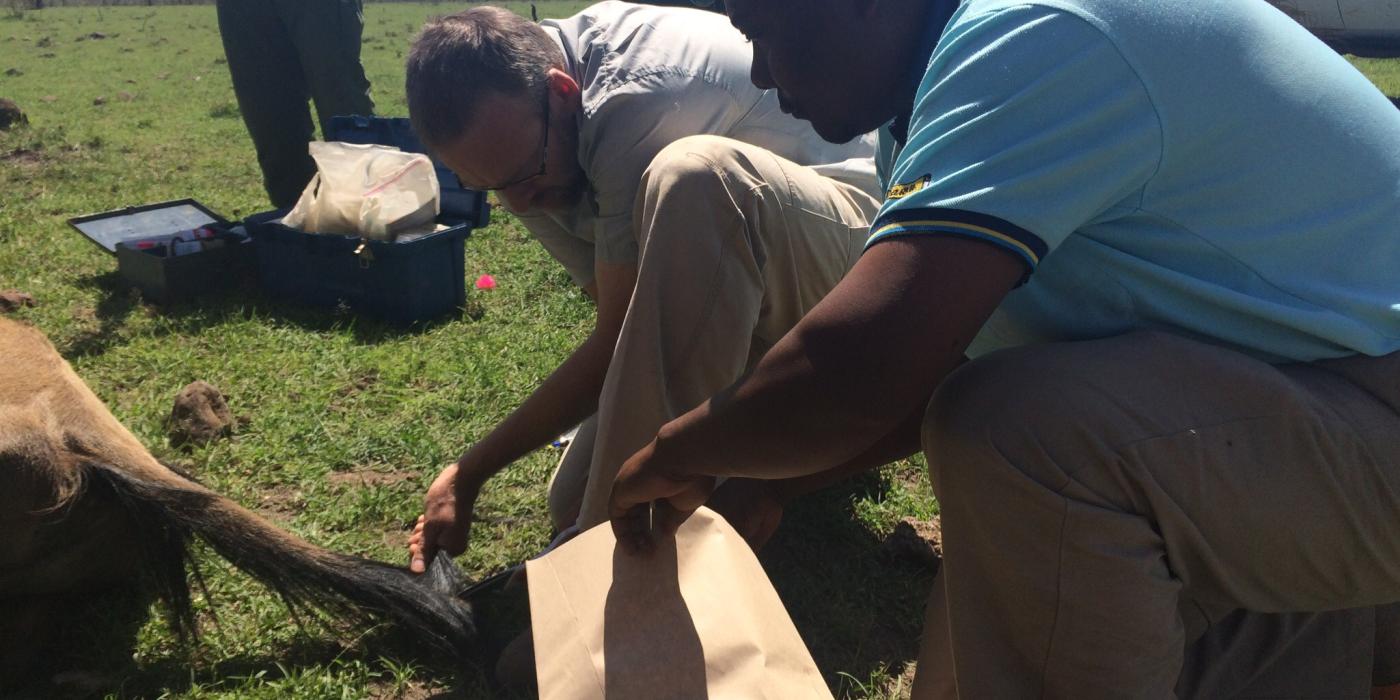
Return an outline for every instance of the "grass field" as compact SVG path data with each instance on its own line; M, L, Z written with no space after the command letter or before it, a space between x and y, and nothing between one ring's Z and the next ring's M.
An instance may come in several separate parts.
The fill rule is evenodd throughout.
M1378 59L1349 57L1352 63L1372 80L1384 93L1393 98L1400 97L1400 59Z
M473 291L459 316L407 332L338 312L279 306L248 288L211 300L152 307L120 285L114 261L67 227L67 217L131 205L192 196L234 220L267 209L252 151L233 99L212 6L144 8L71 8L0 14L0 96L16 100L29 115L31 125L0 136L0 289L21 288L40 302L18 316L44 330L115 414L163 459L186 465L211 486L320 545L385 560L402 561L407 524L418 514L422 491L439 468L506 415L590 328L592 307L520 227L500 212L468 241L468 279L490 272L500 285L489 292ZM482 668L436 669L384 654L376 636L337 636L327 624L292 625L275 597L207 554L202 556L213 603L200 596L203 643L183 649L156 615L142 626L135 654L116 655L91 643L76 664L98 696L195 698L270 697L317 698L429 696L491 697ZM879 543L902 517L930 518L937 511L919 463L900 463L854 485L834 488L795 507L762 559L838 697L905 697L930 570L882 557ZM491 483L478 509L472 547L460 562L474 576L484 575L532 554L548 541L543 488L558 453L542 451L516 464ZM451 9L451 5L368 5L363 54L380 114L405 115L401 59L423 18ZM197 378L220 387L246 423L233 439L185 453L167 446L163 424L177 390ZM1400 94L1400 61L1357 62L1390 95ZM520 624L521 610L505 603L487 620L496 631ZM541 16L566 16L585 2L541 2ZM95 640L110 621L94 618L92 630L74 631L79 640Z

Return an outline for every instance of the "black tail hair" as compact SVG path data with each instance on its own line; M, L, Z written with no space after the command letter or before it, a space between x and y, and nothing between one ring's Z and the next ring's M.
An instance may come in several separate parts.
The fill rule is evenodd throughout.
M198 638L190 593L190 577L200 580L189 545L194 536L206 543L224 558L277 593L293 611L311 609L363 623L386 621L393 623L407 642L423 647L404 650L420 657L425 650L456 663L473 651L476 633L472 606L454 596L455 590L438 590L406 569L359 557L335 553L310 544L274 526L243 507L189 480L189 487L142 479L108 465L90 461L84 464L88 486L112 492L140 530L145 567L177 635L185 641Z

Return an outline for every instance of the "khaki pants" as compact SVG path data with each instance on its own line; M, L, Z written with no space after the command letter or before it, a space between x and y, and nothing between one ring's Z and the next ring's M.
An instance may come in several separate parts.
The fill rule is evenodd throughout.
M1175 688L1176 697L1202 700L1306 698L1321 700L1370 700L1372 687L1400 684L1400 603L1383 606L1313 613L1260 613L1236 610L1213 622L1201 636L1188 643L1184 651L1185 662ZM947 622L946 600L940 576L929 599L913 700L951 700L958 697Z
M660 426L733 383L842 278L859 256L879 202L857 188L825 177L755 146L716 136L695 136L679 140L661 151L643 176L633 215L640 247L639 276L600 397L598 414L581 428L551 483L550 507L556 525L572 524L571 504L578 512L577 523L584 528L606 521L613 478L624 460L650 441Z
M954 685L963 698L1171 698L1180 679L1194 684L1183 693L1229 697L1201 687L1212 684L1211 658L1253 670L1286 658L1290 642L1330 636L1340 644L1393 656L1393 622L1336 625L1338 611L1400 602L1400 354L1275 367L1228 350L1160 333L1141 332L1104 340L1044 345L998 352L962 366L935 392L925 420L924 445L942 511L945 560L931 610L914 697L945 697ZM1319 669L1308 687L1277 688L1245 678L1225 679L1236 692L1255 697L1365 697L1350 669ZM1201 655L1200 643L1221 645ZM1273 615L1240 617L1243 610Z

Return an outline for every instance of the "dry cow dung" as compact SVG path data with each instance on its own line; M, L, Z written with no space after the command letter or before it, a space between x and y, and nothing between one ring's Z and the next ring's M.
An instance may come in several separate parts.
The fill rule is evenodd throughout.
M16 290L11 289L0 291L0 312L8 313L19 309L23 307L34 307L36 303L32 295Z
M205 444L231 434L234 424L234 419L229 410L226 399L217 388L201 380L195 380L182 389L176 397L169 421L169 440L175 446Z
M0 98L0 130L7 130L15 126L28 124L28 119L26 115L14 101L6 98Z

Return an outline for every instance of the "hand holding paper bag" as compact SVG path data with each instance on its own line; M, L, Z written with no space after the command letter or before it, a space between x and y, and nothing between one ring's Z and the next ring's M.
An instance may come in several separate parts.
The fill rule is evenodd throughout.
M782 699L831 698L813 660L749 547L722 518L702 507L680 525L675 537L659 537L647 555L622 552L608 527L593 528L545 556L526 563L540 700Z
M657 442L653 440L625 462L618 472L613 485L610 507L610 516L616 539L620 545L632 552L646 552L653 546L653 534L674 534L685 519L708 500L715 487L715 477L698 475L682 477L673 476L653 467L658 461L654 459Z

